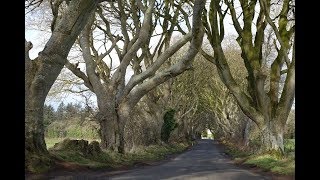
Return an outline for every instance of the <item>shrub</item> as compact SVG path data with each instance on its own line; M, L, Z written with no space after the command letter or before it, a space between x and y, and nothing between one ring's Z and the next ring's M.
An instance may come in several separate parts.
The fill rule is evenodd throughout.
M170 135L170 134L177 126L176 120L174 118L175 110L173 109L169 109L165 114L163 120L164 118L164 122L161 129L161 140L165 142L168 142Z
M295 139L285 139L284 142L284 150L286 154L291 154L289 153L295 152Z

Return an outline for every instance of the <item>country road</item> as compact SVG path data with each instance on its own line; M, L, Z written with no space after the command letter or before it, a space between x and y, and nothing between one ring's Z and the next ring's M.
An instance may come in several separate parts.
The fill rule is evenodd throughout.
M169 180L178 179L185 180L183 179L202 180L254 180L269 179L257 174L252 173L246 170L240 168L233 165L229 158L227 158L218 146L217 143L212 140L206 139L202 139L204 140L199 140L197 145L196 145L190 150L178 156L169 162L156 166L133 170L127 173L111 177L109 179L118 180L127 180L132 179L141 180L139 179L148 180L164 179Z
M79 172L55 174L56 175L47 177L44 179L53 179L57 180L68 179L98 180L102 179L119 180L157 180L161 179L170 180L232 180L255 180L272 179L272 178L263 176L238 167L232 163L230 159L225 155L223 151L215 141L207 139L197 141L199 142L185 153L181 154L166 162L157 165L137 167L126 171L120 171L113 173L100 171L98 172Z

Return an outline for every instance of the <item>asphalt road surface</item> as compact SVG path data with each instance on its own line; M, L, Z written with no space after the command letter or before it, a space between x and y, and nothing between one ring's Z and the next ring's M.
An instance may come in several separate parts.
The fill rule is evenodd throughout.
M64 179L73 180L73 179L80 180L143 180L214 180L259 180L272 179L272 178L263 176L249 171L236 166L232 162L224 153L223 151L215 141L208 139L197 140L197 144L195 145L189 150L184 153L179 155L172 159L156 165L146 166L142 166L123 171L116 171L112 172L108 171L82 172L72 172L57 173L44 177L34 179L51 179L60 180ZM30 180L35 178L26 178Z
M146 167L139 169L134 169L126 173L110 177L108 179L117 180L156 180L160 179L171 180L256 180L271 179L240 168L234 165L218 146L216 142L212 140L208 139L198 140L197 144L190 150L180 155L168 162L157 166L152 166Z

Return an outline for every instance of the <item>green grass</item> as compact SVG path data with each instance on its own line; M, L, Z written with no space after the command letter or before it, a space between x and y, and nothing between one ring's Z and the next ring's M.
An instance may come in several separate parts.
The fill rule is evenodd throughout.
M55 144L64 140L66 138L47 138L49 137L45 138L45 142L46 142L47 149L49 149L55 145ZM85 140L89 141L89 143L92 141L96 141L100 142L100 139L87 139ZM81 139L79 138L69 138L72 139Z
M295 139L285 139L284 142L284 149L286 153L294 152L295 150Z
M45 140L47 148L48 149L54 146L55 143L61 142L64 138L45 138Z
M100 157L99 155L99 159L97 158L89 157L85 157L82 153L75 151L58 151L50 150L50 153L59 159L63 161L70 162L74 163L78 165L87 167L92 168L96 168L109 167L111 166L107 163L109 160L110 159L106 153L102 153Z
M288 175L294 175L295 171L295 159L294 155L295 149L295 140L293 139L287 139L289 140L285 140L284 149L285 147L285 155L284 157L280 157L275 154L262 154L258 155L258 154L251 153L247 150L241 150L241 148L235 146L229 143L225 142L223 143L225 144L227 148L226 152L233 157L235 161L241 164L244 163L242 164L252 165L260 168L266 171L268 171L279 174Z
M108 151L103 150L99 155L93 156L84 156L81 152L74 150L63 150L49 149L49 152L58 159L62 160L62 161L74 163L74 164L87 167L96 169L97 168L102 168L107 167L116 168L126 166L131 166L139 162L146 162L160 160L165 158L167 154L172 154L181 152L186 149L188 145L180 143L182 144L166 145L168 144L162 145L153 145L146 147L140 147L135 153L131 153L121 154L116 152ZM48 147L55 143L64 140L60 138L46 138L47 144Z
M251 156L243 163L245 164L249 164L254 165L263 169L267 171L275 172L275 173L287 175L292 175L294 174L295 166L295 160L292 158L286 158L280 159L275 156L269 154L265 154L263 155L259 155Z

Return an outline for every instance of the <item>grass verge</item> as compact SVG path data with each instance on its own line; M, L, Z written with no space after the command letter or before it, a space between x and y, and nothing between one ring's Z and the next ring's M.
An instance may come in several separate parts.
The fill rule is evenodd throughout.
M190 146L187 144L180 143L178 144L173 144L153 145L146 147L140 147L136 152L132 153L121 154L116 152L107 151L103 150L101 153L94 155L86 155L79 151L75 150L67 149L69 150L63 150L49 149L50 154L58 160L67 163L72 164L72 166L77 166L92 169L110 168L113 169L125 167L130 167L140 163L146 164L147 163L164 159L169 155L173 154L180 153L187 149ZM52 147L54 143L61 141L63 139L51 139L47 141L47 146Z
M295 157L288 154L284 157L280 157L274 154L254 154L244 150L241 150L241 148L235 146L229 143L224 143L227 149L226 150L227 154L229 154L234 159L237 164L241 164L246 165L252 167L256 167L260 168L266 172L270 172L281 175L290 175L290 176L295 174Z
M295 161L293 158L289 157L285 157L281 159L280 159L273 155L268 154L264 154L262 155L258 155L250 156L244 163L244 164L253 165L263 169L263 170L268 171L279 174L284 175L294 175L295 167Z

